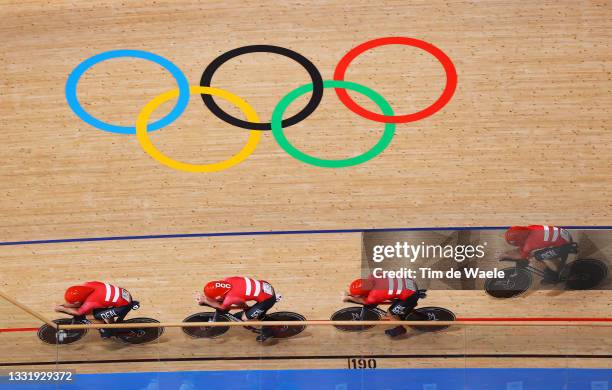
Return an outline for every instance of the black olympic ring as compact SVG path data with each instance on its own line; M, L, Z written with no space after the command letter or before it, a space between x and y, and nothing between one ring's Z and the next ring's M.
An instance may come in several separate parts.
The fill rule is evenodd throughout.
M250 45L237 48L229 51L219 56L208 65L204 71L201 77L200 85L204 87L210 87L213 75L221 65L233 58L244 54L260 52L264 52L278 54L292 59L297 62L305 68L309 74L313 85L313 91L309 102L300 112L289 118L282 120L282 124L283 128L289 127L302 121L315 111L322 99L324 90L322 76L314 64L305 57L298 53L286 48L270 45ZM229 124L242 128L252 130L271 130L271 123L256 123L242 120L231 115L226 112L217 105L212 95L202 94L201 96L205 105L215 116Z

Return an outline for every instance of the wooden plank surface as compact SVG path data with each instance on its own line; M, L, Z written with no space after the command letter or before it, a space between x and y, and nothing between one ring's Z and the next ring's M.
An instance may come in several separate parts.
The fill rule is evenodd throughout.
M493 226L529 223L568 225L605 225L610 223L612 133L610 129L611 7L604 1L379 1L246 1L214 2L141 0L128 2L2 1L0 35L0 126L3 136L0 146L0 242L86 237L213 232L435 226ZM204 67L220 54L235 47L261 43L288 47L311 59L328 80L338 60L354 45L380 36L408 36L431 42L450 56L457 69L460 84L449 106L423 121L398 126L392 145L376 159L355 168L327 169L308 166L289 157L267 132L252 157L228 171L212 174L179 173L157 163L141 150L135 136L104 133L82 122L70 110L63 95L66 77L78 63L102 50L139 49L162 55L180 67L192 84L197 84ZM312 319L324 319L343 306L340 293L361 269L361 235L339 234L100 242L1 247L0 256L0 288L47 317L69 283L95 279L112 281L129 289L143 304L138 314L176 322L199 309L190 297L208 279L236 274L267 278L287 297L276 308L297 311ZM262 349L245 330L233 332L229 337L211 341L187 339L178 329L169 330L158 344L136 348L103 342L91 333L84 342L60 349L60 360L135 359L149 356L216 357L247 344L249 356L401 354L409 350L461 354L467 347L482 353L547 353L564 348L574 354L610 354L609 333L579 334L565 331L547 333L528 327L510 327L503 332L483 327L482 334L449 332L392 343L375 330L357 337L323 327L309 329L303 337ZM443 71L432 57L413 48L391 46L368 52L353 63L346 78L377 90L400 113L414 112L438 97L443 85ZM78 90L85 108L95 116L123 125L132 125L143 104L176 85L166 71L145 61L125 59L100 63L84 75ZM536 291L511 301L492 300L480 291L432 291L426 303L450 308L460 316L601 317L612 313L608 291L572 292ZM318 110L306 121L287 130L288 138L303 150L320 157L339 158L364 152L381 137L383 125L362 119L344 107L328 89ZM203 163L225 159L243 146L247 132L219 121L194 97L177 123L151 134L154 144L175 159ZM228 63L215 75L213 85L242 96L266 119L286 92L309 81L305 71L290 60L267 54L253 54ZM32 332L0 333L3 345L2 362L36 362L56 359L58 350L41 344ZM107 363L79 365L87 372L243 368L244 362L218 361L143 363ZM458 366L539 366L610 367L610 359L499 358L464 358ZM345 368L346 361L323 358L316 360L264 360L251 363L260 368ZM0 303L0 327L32 327L39 323ZM424 358L417 363L403 358L387 358L387 367L422 366L438 367L457 366L457 359ZM162 117L172 106L167 103L152 118ZM298 100L288 111L295 113L304 100ZM354 98L369 108L366 99ZM238 111L220 102L231 113Z

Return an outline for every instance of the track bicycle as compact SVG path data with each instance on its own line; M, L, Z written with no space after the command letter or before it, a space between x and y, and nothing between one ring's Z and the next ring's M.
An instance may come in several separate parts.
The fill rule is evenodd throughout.
M336 321L377 321L382 320L387 315L387 311L377 306L363 305L347 307L339 310L332 314L331 320ZM415 308L404 320L409 321L453 321L457 318L452 311L441 307L431 307ZM376 325L334 325L338 330L349 332L361 332L370 329ZM448 328L450 325L442 326L410 325L409 327L418 331L425 332L437 332ZM391 302L386 302L382 304L391 304Z
M196 313L184 318L183 322L244 322L244 328L254 333L261 334L262 328L271 329L272 338L280 339L284 339L296 336L305 330L306 326L302 325L291 326L285 325L276 325L260 327L248 325L248 322L241 319L243 311L232 314L218 310L213 311ZM183 327L182 329L185 334L193 338L215 338L224 334L229 330L230 326L202 326L200 327ZM282 311L265 314L259 321L306 321L305 317L298 313L286 311Z
M153 327L151 328L106 328L105 331L109 332L111 337L126 343L133 344L143 344L158 339L164 332L164 327ZM71 344L81 339L87 334L88 329L58 329L47 324L43 324L39 329L37 334L39 339L48 344ZM131 310L137 310L140 306L138 301L132 301L127 311L123 313L118 313L113 311L114 315L108 320L115 324L154 323L160 323L156 319L145 317L141 317L124 320L124 318ZM75 316L72 318L64 318L53 320L54 324L61 325L93 324L83 316Z
M608 266L600 260L586 258L567 263L569 255L578 253L578 243L571 243L557 248L546 248L535 252L534 255L538 260L547 259L551 256L557 257L561 260L559 276L559 282L564 283L567 290L585 290L595 288L608 276ZM533 283L532 274L544 279L545 272L530 265L530 260L521 260L506 258L501 258L500 262L513 262L514 266L502 269L505 277L486 279L484 289L492 297L505 299L519 296L528 290Z

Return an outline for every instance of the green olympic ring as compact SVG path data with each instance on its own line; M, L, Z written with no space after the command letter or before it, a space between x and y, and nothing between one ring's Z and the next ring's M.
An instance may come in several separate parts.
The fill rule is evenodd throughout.
M395 133L396 125L393 123L386 123L383 135L379 140L371 149L360 155L344 159L322 159L307 154L294 147L288 140L283 132L282 123L282 119L283 115L290 104L299 97L309 92L313 91L313 84L309 83L301 86L290 92L280 100L273 112L271 120L272 133L278 145L294 158L308 164L320 167L333 168L337 168L353 166L366 162L380 154L390 143ZM353 82L334 80L325 80L323 84L323 88L338 88L351 90L357 92L366 96L378 105L384 115L390 116L395 115L389 103L379 94L373 90L362 85Z

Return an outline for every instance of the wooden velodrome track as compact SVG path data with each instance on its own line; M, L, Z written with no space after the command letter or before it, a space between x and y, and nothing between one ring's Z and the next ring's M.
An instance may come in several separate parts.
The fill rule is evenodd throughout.
M3 243L68 238L197 233L440 226L494 226L529 223L568 225L610 225L612 135L609 125L612 8L604 1L494 1L481 3L455 1L381 2L178 2L18 2L1 3L0 50L1 90L0 239ZM291 48L310 59L328 80L341 56L359 43L382 36L406 36L425 40L442 49L454 61L460 82L447 107L423 121L399 125L390 147L378 157L356 168L321 169L291 159L266 132L254 154L238 166L218 173L185 173L162 166L143 153L135 136L106 133L84 123L70 111L63 93L67 76L77 64L96 53L116 49L140 49L160 54L179 66L193 85L198 83L202 70L219 54L239 46L263 43ZM340 291L360 272L362 239L359 233L343 233L124 240L1 246L0 257L0 289L49 317L65 286L82 280L108 280L127 288L143 303L139 314L174 322L198 310L191 296L206 280L238 273L268 279L285 297L277 309L296 310L311 319L324 319L341 306ZM79 372L239 368L346 367L346 355L396 355L378 363L379 367L480 367L484 366L571 367L610 367L612 358L579 358L583 355L611 355L610 328L476 327L418 336L392 344L378 330L356 336L317 326L296 339L265 347L257 346L251 334L237 329L217 340L188 340L178 329L169 329L158 344L134 347L103 341L90 334L85 342L57 349L40 344L33 332L1 332L1 363L76 361ZM441 66L430 56L414 48L388 46L363 54L351 65L346 79L374 88L400 113L413 112L429 104L441 93L444 77ZM124 59L100 63L83 76L78 91L85 108L95 116L119 124L132 126L144 103L177 85L162 68L142 60ZM610 317L610 292L535 292L511 301L495 301L479 291L432 291L426 304L449 307L461 317ZM321 157L340 158L364 152L381 136L383 125L361 118L344 107L328 89L321 104L307 120L286 130L289 138L300 148ZM217 120L194 95L187 110L176 123L150 135L155 145L175 159L200 163L221 161L242 148L248 133ZM309 81L306 72L290 60L270 54L251 54L224 64L212 84L241 96L267 121L281 96ZM40 324L2 301L0 328L35 327ZM407 354L473 354L472 358L407 358ZM568 359L544 357L481 357L488 354L511 355L571 355ZM263 358L259 360L223 360L231 356ZM170 110L169 104L157 110L154 120ZM305 100L299 100L288 110L293 114Z

